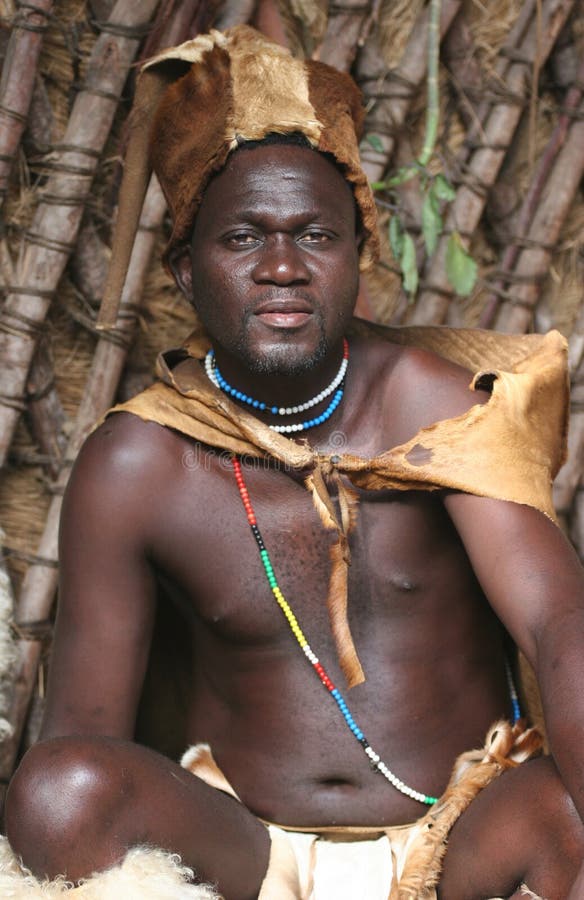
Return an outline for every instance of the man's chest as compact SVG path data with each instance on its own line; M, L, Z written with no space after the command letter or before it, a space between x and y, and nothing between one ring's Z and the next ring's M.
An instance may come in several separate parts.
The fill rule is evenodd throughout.
M176 497L169 497L158 523L154 563L181 589L197 620L219 639L243 645L270 645L282 639L288 628L273 594L274 579L305 630L323 635L327 644L330 633L326 604L331 572L330 550L336 535L322 524L302 480L257 461L244 462L243 473L257 525L269 559L269 567L262 560L229 460L212 453L200 459L200 467L186 472L175 489ZM350 536L349 594L351 627L365 639L367 631L392 622L405 626L437 606L436 585L450 581L450 596L456 596L456 586L471 579L464 552L438 498L425 492L379 492L360 492L355 527Z

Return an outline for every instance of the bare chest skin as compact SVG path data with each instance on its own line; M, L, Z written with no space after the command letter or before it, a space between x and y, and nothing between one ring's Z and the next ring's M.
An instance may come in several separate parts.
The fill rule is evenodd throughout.
M329 553L332 537L321 525L301 479L259 462L243 469L260 528L280 586L313 649L345 697L358 724L392 770L409 785L435 796L445 788L455 756L480 743L495 717L509 715L500 628L480 590L439 496L421 492L361 492L357 527L351 538L352 562L349 581L349 619L354 641L366 674L366 683L348 691L338 667L325 602L330 572ZM218 761L249 808L261 817L288 825L347 824L399 824L421 815L424 807L402 796L369 768L366 757L299 648L269 588L226 455L176 437L177 475L165 496L154 534L152 560L186 597L194 650L193 691L188 738L210 743ZM397 419L377 439L388 447L406 438ZM381 447L359 447L359 452L378 452Z

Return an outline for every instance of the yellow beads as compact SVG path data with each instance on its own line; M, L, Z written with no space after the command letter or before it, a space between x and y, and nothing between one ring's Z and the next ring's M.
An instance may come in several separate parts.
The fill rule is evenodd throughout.
M272 591L290 626L291 630L301 647L303 648L309 645L300 627L294 614L278 586L272 587Z

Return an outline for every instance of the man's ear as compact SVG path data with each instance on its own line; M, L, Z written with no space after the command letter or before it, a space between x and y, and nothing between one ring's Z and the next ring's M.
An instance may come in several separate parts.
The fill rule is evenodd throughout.
M167 262L177 285L187 300L191 303L193 302L192 264L191 260L190 247L186 244L180 244L173 248L170 252L167 258Z

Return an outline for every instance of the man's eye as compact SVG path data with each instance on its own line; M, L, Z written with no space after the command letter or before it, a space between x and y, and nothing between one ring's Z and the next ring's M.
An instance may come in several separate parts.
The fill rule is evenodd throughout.
M320 231L312 231L304 233L300 236L300 240L304 242L313 243L323 243L329 240L330 236L328 233Z
M259 240L257 236L253 234L244 232L240 233L233 233L226 236L226 244L233 246L249 246L254 244Z

